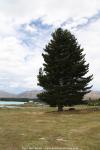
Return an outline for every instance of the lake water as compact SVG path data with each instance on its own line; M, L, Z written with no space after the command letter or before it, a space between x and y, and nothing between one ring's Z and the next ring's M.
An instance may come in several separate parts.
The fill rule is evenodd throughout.
M6 107L13 108L21 105L25 103L26 102L21 102L9 101L0 101L0 107ZM12 106L13 105L15 106Z

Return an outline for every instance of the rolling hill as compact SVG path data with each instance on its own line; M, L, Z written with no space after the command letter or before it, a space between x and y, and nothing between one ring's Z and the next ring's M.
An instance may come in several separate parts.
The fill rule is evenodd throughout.
M0 91L0 98L15 98L17 96L15 94L9 93L4 91Z
M14 94L3 91L0 91L0 98L27 98L32 99L33 97L33 99L37 98L37 94L41 92L42 91L36 90L31 90L33 91L28 91L18 94ZM98 91L91 91L91 92L85 95L84 98L85 100L86 98L86 100L90 98L94 100L95 99L96 99L100 98L100 92Z
M37 98L37 94L41 92L42 91L34 90L32 91L27 91L17 95L18 98L28 98L32 99L33 98Z

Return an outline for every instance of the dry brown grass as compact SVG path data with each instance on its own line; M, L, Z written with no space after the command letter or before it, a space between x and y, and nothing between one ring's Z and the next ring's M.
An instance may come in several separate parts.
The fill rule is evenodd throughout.
M48 147L60 147L73 148L77 147L80 150L99 150L100 148L100 111L93 111L86 109L73 112L66 111L62 113L55 112L53 107L53 109L46 107L34 107L26 108L9 109L5 108L6 109L0 109L0 150L21 150L25 148L28 150L28 148L41 147L45 148Z

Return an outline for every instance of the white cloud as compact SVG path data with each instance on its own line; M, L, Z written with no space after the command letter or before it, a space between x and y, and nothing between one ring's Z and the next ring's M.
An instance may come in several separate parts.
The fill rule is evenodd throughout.
M90 72L94 74L94 79L93 83L95 89L98 89L100 84L99 79L100 74L99 71L99 61L100 51L99 53L100 46L99 41L100 31L99 27L100 25L100 21L93 22L89 25L87 27L83 27L77 30L77 26L88 23L88 18L91 18L96 15L100 8L100 0L86 0L82 1L78 0L58 0L41 0L43 1L37 0L4 0L0 2L0 85L4 90L6 86L12 90L18 88L22 88L26 89L34 87L37 88L37 76L39 67L42 65L43 61L41 54L43 47L50 37L50 31L46 29L40 30L37 25L30 24L31 21L40 18L42 22L47 24L53 25L54 28L59 26L64 23L63 27L72 30L73 33L75 33L79 41L85 49L87 59L90 64ZM24 44L23 40L26 42L31 41L31 46ZM24 23L25 27L23 32L19 30ZM29 33L25 35L24 31Z
M25 29L27 30L25 31L32 33L32 32L36 32L37 30L35 26L33 25L31 25L27 24Z
M81 18L94 15L100 8L100 1L98 0L86 0L82 1L78 0L62 0L58 2L58 0L41 0L43 1L37 0L6 0L8 1L4 0L1 2L0 3L0 12L4 15L8 17L6 18L12 18L13 23L14 21L20 23L26 22L32 19L44 16L44 22L52 24L53 23L57 24L56 23L58 22L65 21L65 19L70 18Z
M100 83L100 70L99 72L100 68L100 40L99 42L100 32L99 28L100 24L100 18L99 20L93 23L88 26L81 29L77 30L76 35L78 39L78 40L84 48L86 54L86 58L87 60L90 64L90 74L91 72L94 76L94 78L92 82L94 86L94 89L98 89L99 91Z
M4 39L0 42L0 54L1 52L0 59L0 78L1 76L0 82L4 80L3 79L7 78L5 83L5 81L1 84L6 84L4 85L8 87L12 87L14 88L18 86L18 87L27 88L36 87L36 76L38 72L39 67L41 63L41 55L39 56L37 56L37 53L32 52L26 47L22 45L21 46L21 41L20 41L14 37L8 37ZM26 57L28 57L28 61L25 60ZM40 59L35 59L38 58L39 58L40 56ZM30 78L30 83L29 81Z

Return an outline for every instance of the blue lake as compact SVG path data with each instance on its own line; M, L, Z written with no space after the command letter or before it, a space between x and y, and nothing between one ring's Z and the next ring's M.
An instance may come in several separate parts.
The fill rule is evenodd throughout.
M9 101L0 101L0 107L7 107L5 106L9 107L13 107L11 108L18 106L19 106L26 103L27 102L21 102ZM11 106L14 105L16 106Z

